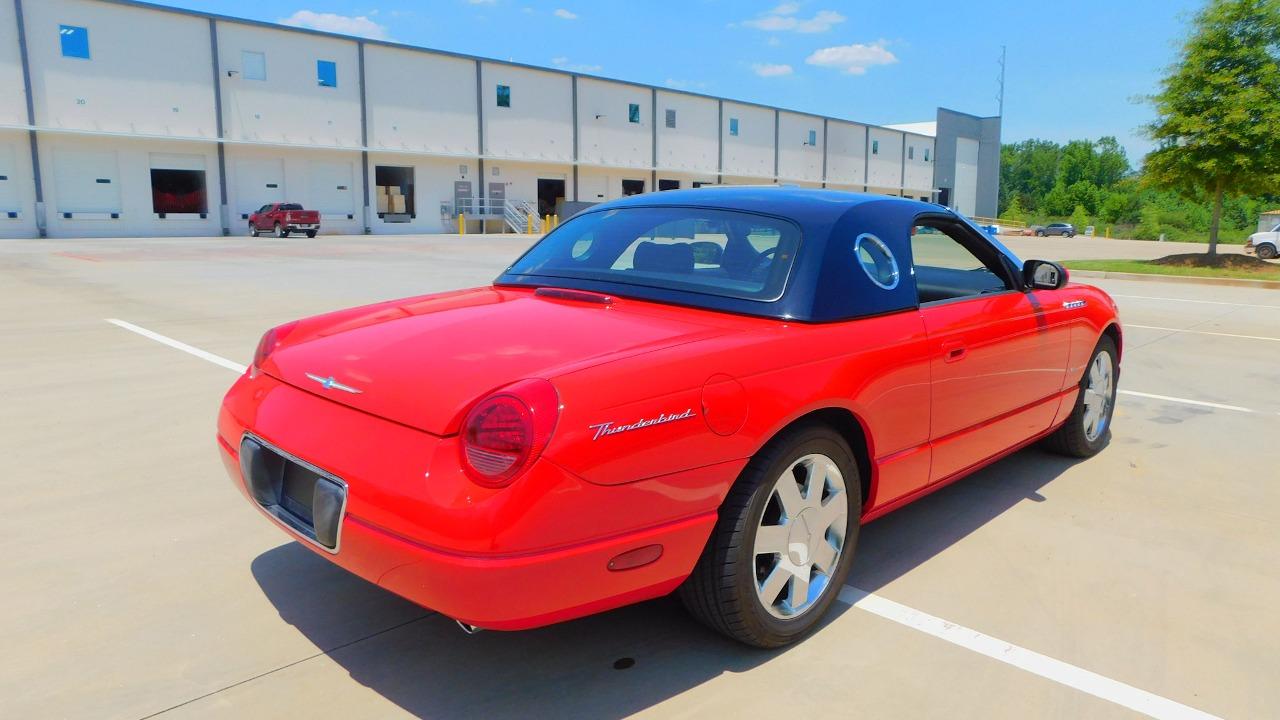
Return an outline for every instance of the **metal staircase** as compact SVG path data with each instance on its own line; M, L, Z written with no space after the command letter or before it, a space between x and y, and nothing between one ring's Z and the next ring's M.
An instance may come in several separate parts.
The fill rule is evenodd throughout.
M528 201L505 200L503 214L506 226L516 233L527 233L531 224L534 234L541 234L543 230L542 218L538 215L536 203Z

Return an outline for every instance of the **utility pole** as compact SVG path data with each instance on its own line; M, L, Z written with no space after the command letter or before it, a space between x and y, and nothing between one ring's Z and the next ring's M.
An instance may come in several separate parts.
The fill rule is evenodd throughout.
M1002 50L999 62L1000 69L999 82L999 89L997 97L999 107L998 116L1002 118L1004 105L1005 93L1006 59L1007 61L1007 45L1002 45Z

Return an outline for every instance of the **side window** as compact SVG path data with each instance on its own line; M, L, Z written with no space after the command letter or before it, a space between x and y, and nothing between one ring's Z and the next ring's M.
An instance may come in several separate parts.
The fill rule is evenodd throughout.
M71 58L90 59L90 48L87 28L68 25L60 25L59 30L62 56Z
M267 79L266 74L266 63L265 54L261 52L251 51L246 50L242 52L241 66L242 76L245 80L265 81Z
M912 259L919 303L926 303L998 292L1011 289L1004 278L997 249L981 245L982 241L969 236L959 229L940 224L935 226L925 223L914 225L911 238Z

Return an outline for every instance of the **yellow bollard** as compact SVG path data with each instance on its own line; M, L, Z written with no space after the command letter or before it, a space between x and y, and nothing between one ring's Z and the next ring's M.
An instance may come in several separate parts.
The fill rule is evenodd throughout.
M552 214L552 229L558 227L559 221L558 214Z
M534 222L533 217L530 213L526 216L527 222L527 234L531 235L534 234Z
M551 214L543 215L542 224L542 230L544 234L550 231Z
M1111 226L1107 226L1106 228L1105 237L1109 239L1111 238Z
M466 221L464 213L460 213L458 217L458 235L466 235Z

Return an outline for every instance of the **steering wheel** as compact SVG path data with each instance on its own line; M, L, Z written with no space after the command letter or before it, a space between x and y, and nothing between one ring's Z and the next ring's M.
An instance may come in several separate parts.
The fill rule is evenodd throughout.
M772 263L772 258L776 255L777 247L776 245L760 252L757 257L757 262L751 273L751 277L754 279L767 273Z

